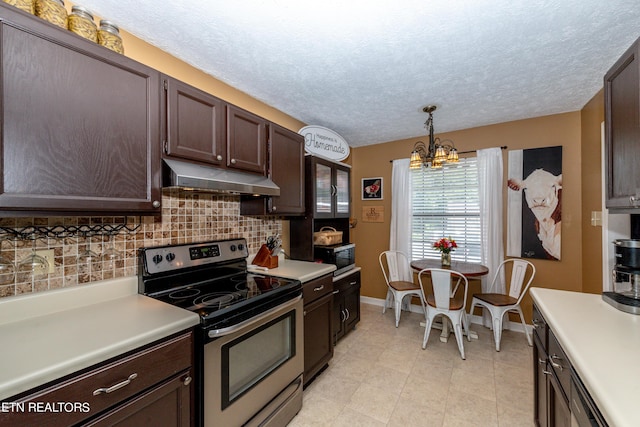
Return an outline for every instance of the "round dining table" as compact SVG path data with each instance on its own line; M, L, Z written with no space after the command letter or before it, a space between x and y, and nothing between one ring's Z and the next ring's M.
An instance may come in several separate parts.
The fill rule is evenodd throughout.
M489 273L489 269L485 266L481 264L462 261L458 261L452 260L450 266L442 266L440 259L419 259L411 261L410 266L417 273L426 268L436 268L447 269L459 272L468 279L481 278ZM442 333L440 336L440 342L447 342L450 334L450 331L448 327L448 322L443 319L442 326ZM477 333L470 330L469 334L471 338L476 339L478 338ZM421 322L420 325L425 327L425 322Z
M478 263L472 263L470 262L451 260L451 266L446 267L442 265L440 259L419 259L411 261L410 266L417 272L418 272L426 268L440 268L454 270L464 275L467 279L480 277L488 274L489 270L486 266Z

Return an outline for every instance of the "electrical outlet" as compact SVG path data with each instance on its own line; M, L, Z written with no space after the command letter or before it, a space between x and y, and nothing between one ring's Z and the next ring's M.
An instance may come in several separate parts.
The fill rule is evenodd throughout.
M46 259L48 263L49 267L48 274L51 274L55 272L54 250L53 249L49 249L47 250L38 250L36 251L36 255L38 255Z

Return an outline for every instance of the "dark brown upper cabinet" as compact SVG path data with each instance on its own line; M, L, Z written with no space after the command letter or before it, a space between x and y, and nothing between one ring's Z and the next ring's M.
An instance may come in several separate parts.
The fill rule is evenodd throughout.
M163 128L164 156L186 159L219 167L258 174L265 176L267 172L267 120L230 104L205 92L169 76L163 76L164 97L162 117L165 121Z
M605 151L606 167L606 207L616 212L640 213L640 170L637 165L637 161L640 156L640 38L630 47L605 75L604 80L605 102L605 135L606 147Z
M175 157L202 162L218 166L226 166L226 103L215 97L178 80L167 76L162 76L164 91L164 101L162 105L164 109L162 116L165 120L163 128L164 154L170 157Z
M59 214L152 213L159 214L161 198L160 149L160 76L157 71L14 8L0 2L0 31L2 79L0 98L1 151L0 178L0 212L4 215Z
M349 218L350 212L350 167L341 163L337 163L314 156L306 156L307 192L307 212L315 218Z
M229 168L266 175L267 151L267 121L260 117L238 107L228 104L227 107L227 153L226 166Z
M305 211L305 175L304 152L304 136L272 123L268 123L268 160L268 175L281 189L280 196L264 197L259 198L251 197L241 197L241 215L273 215L292 216L303 215Z

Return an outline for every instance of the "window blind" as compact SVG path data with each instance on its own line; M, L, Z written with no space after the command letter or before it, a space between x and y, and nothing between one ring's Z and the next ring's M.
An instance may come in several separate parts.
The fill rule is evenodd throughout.
M477 158L466 158L438 169L420 169L412 172L413 193L412 198L412 220L411 259L429 258L440 259L440 253L433 248L433 243L439 239L445 237L454 239L458 246L452 253L452 259L471 262L481 262L481 239L479 205Z

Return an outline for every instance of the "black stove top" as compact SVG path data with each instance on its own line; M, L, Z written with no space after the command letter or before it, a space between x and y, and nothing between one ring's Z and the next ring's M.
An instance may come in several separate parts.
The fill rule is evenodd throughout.
M155 298L168 303L197 313L205 320L219 315L219 312L231 309L238 309L244 306L249 306L253 304L253 300L268 298L270 294L286 292L300 288L299 282L275 277L269 277L252 274L241 274L232 277L175 288L154 296Z
M198 313L201 318L201 324L207 328L219 328L231 326L278 305L301 294L302 288L300 281L247 273L246 266L247 249L244 239L229 240L196 244L167 246L141 249L141 256L139 282L139 292L164 302Z

